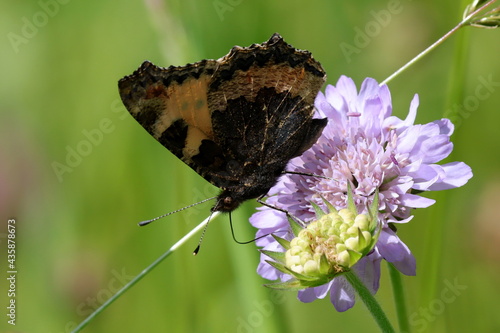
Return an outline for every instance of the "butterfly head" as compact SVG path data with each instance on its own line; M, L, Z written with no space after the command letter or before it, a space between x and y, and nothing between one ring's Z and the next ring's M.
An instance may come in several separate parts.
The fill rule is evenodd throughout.
M230 212L236 209L244 200L238 196L235 192L232 192L228 190L223 190L220 194L217 198L217 199L216 203L212 209L212 211Z

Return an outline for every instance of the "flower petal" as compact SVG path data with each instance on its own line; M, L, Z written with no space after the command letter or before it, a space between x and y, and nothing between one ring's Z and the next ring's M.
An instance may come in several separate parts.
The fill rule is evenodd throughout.
M394 264L395 267L404 274L412 276L416 275L416 262L408 247L406 246L392 230L388 228L384 228L380 234L379 239L377 243L377 248L381 256L386 260Z
M331 288L330 296L330 300L333 305L338 312L342 312L346 311L354 306L355 302L355 295L354 291L352 287L344 277L340 276L335 278L334 279Z
M442 171L443 176L439 182L435 183L429 187L429 190L442 190L454 188L462 186L466 184L468 180L472 178L473 174L471 168L466 164L462 162L454 162L438 166Z
M312 288L309 288L314 290L314 293L317 299L322 299L327 295L330 290L332 284L331 280L330 282L321 286L320 286Z
M400 203L405 206L407 207L414 208L425 208L430 206L434 204L435 200L408 193L405 193L400 199Z
M371 254L361 259L356 264L353 269L360 278L367 288L374 294L375 294L379 287L380 275L380 264L382 257L376 248Z
M252 215L249 220L252 225L256 228L269 228L274 229L280 227L286 226L286 223L283 222L284 219L286 219L286 214L280 211L266 207L265 208Z
M298 298L301 302L308 303L312 302L317 299L316 295L314 291L314 288L306 288L308 289L300 290L298 292Z

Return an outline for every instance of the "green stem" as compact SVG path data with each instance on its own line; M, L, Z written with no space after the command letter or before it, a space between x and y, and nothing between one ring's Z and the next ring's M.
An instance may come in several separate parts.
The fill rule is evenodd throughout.
M382 332L386 332L391 333L395 331L376 299L368 289L356 275L353 271L350 271L343 274L356 291L359 296L362 300L380 328Z
M464 26L468 24L471 19L472 18L487 7L497 1L495 0L491 0L466 17L458 24L426 49L419 54L379 84L384 85L396 77L419 60L426 55L431 51L441 44L459 29Z
M176 250L195 234L208 224L209 221L213 219L221 213L219 212L214 212L213 214L203 221L173 245L169 250L164 253L152 263L141 272L133 279L122 288L115 294L111 297L83 321L74 329L70 333L75 333L79 332L88 324L98 315L102 312L111 304L138 282L163 261L166 258Z
M405 295L402 281L400 272L394 267L392 263L387 262L389 273L391 280L394 299L397 315L399 327L400 331L410 333L410 326L408 321L408 317L405 299Z

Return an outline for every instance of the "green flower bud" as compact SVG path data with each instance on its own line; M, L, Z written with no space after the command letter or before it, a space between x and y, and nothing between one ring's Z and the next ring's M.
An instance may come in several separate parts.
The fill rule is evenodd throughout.
M356 251L358 248L359 241L357 237L353 237L345 240L345 244L348 249Z
M297 236L288 243L283 239L281 243L289 245L285 255L274 252L262 251L277 262L270 262L274 267L287 274L293 275L294 280L276 284L277 288L292 288L300 289L322 285L348 270L373 249L380 233L378 225L378 193L375 197L375 201L372 205L369 214L358 214L352 199L352 194L349 189L348 196L348 208L337 211L328 204L330 212L324 212L317 206L313 204L317 215L317 220L310 222L304 230L291 225ZM279 240L279 237L273 236Z
M338 255L338 259L337 259L340 265L346 267L344 266L348 266L350 262L350 256L349 254L346 250L341 252Z
M303 270L304 274L306 274L312 276L318 275L319 271L319 263L313 260L308 260L303 266Z
M345 251L347 248L345 244L343 243L337 243L336 246L336 251L339 253Z
M367 216L363 214L359 214L361 215L357 215L354 221L354 225L362 230L368 229L370 222L368 216Z
M354 213L347 209L341 209L338 213L343 220L343 222L347 224L347 225L351 225L352 223L353 220L354 222L355 215Z

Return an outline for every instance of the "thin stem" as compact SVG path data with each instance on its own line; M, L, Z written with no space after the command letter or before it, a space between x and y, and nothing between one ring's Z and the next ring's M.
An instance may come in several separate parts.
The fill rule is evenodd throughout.
M390 81L396 77L419 60L426 55L435 48L441 44L459 29L464 26L468 24L470 19L484 9L492 4L498 0L491 0L469 15L465 18L457 25L440 38L426 49L419 54L379 84L382 85L386 84Z
M72 329L71 333L75 333L79 332L99 314L103 311L112 303L144 277L157 266L166 258L176 250L182 245L190 238L199 231L210 221L210 217L208 217L173 245L169 250L164 253L152 263L141 272L133 279L122 288L91 314L73 330ZM215 212L211 215L211 219L213 219L221 213L219 212Z
M462 27L464 23L463 24L464 20L456 26L439 39L426 49L419 54L414 58L395 72L390 76L380 83L380 85L384 85L396 77L419 60L424 56L428 54L431 51L442 43L460 28Z
M362 282L355 274L354 272L351 271L344 273L344 275L348 281L353 287L366 306L369 311L377 323L382 332L387 333L391 333L395 332L395 331L379 304L375 298Z
M402 281L400 272L394 267L392 263L387 262L389 273L391 280L394 299L397 315L399 327L399 331L410 333L410 326L408 321L408 317L405 299L405 295Z

